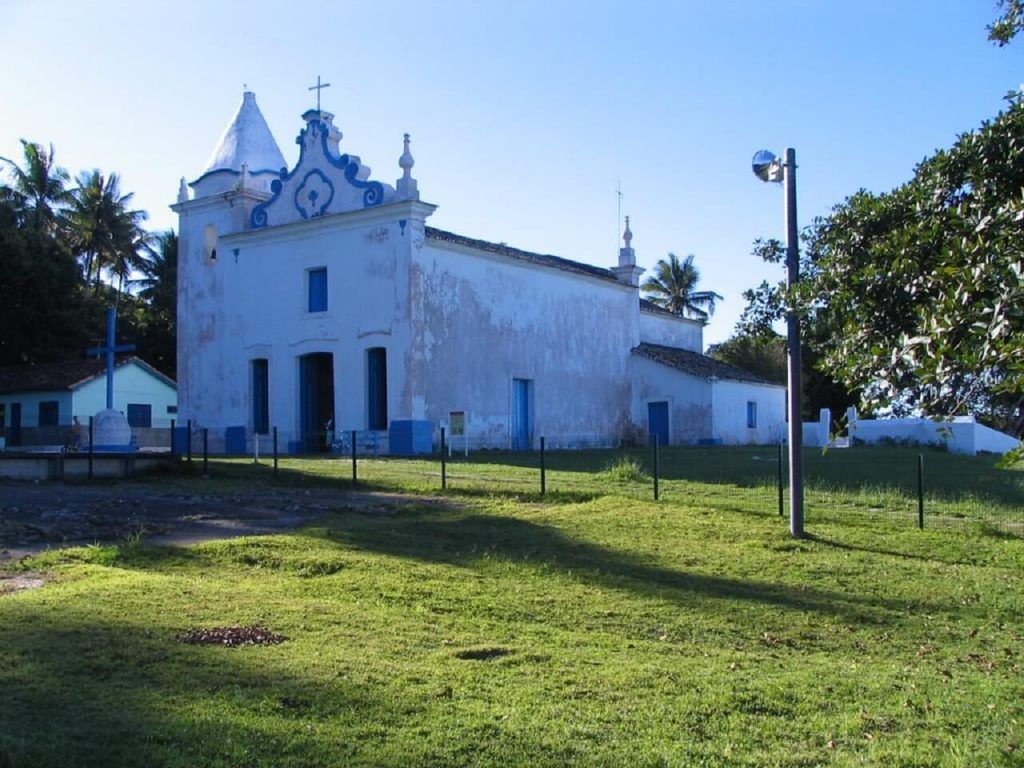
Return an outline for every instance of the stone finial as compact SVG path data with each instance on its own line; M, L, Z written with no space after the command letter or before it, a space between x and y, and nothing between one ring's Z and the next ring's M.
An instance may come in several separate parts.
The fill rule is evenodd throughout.
M399 159L399 165L402 169L403 173L402 177L396 182L396 191L401 199L419 200L418 186L416 181L411 175L411 171L415 163L414 159L410 151L410 134L405 133L403 139L403 152Z
M636 265L635 252L631 245L633 235L629 225L629 216L626 216L623 237L624 247L619 249L618 266L611 269L620 281L635 287L639 285L639 278L644 270Z
M179 203L189 202L189 189L185 177L181 177L177 199Z

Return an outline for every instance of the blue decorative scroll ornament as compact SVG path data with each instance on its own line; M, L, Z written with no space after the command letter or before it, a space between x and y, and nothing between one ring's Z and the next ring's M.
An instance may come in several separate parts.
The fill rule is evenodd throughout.
M346 181L354 188L363 190L363 207L370 207L381 204L384 200L384 187L379 181L363 181L356 178L361 166L346 154L337 158L333 157L328 147L328 128L323 121L313 119L299 134L296 141L300 146L300 157L294 169L290 172L285 168L281 169L280 178L271 182L271 199L254 207L249 221L253 230L269 226L267 210L277 202L286 183L294 178L297 171L302 167L307 145L306 138L308 133L311 140L319 139L322 154L331 165L342 170ZM323 173L314 169L306 174L295 194L294 205L304 219L325 214L334 198L334 187Z
M305 219L324 214L334 197L334 188L330 181L321 171L314 169L306 174L302 182L296 190L294 198L294 203L301 216Z

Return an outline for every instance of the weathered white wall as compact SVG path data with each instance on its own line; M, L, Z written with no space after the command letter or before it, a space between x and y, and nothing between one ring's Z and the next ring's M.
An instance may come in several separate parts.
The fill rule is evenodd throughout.
M152 427L169 427L171 418L177 418L174 414L168 413L168 406L177 406L177 391L136 364L128 363L115 369L114 376L114 409L127 414L127 404L151 404ZM77 388L73 394L73 415L77 416L84 425L90 417L106 407L106 376L100 376ZM67 415L67 422L71 421L71 415Z
M715 380L712 386L713 438L727 444L773 444L782 441L786 430L786 391L785 387L727 380ZM747 427L747 402L755 402L757 406L756 428Z
M683 318L676 318L663 314L640 310L639 315L639 323L640 341L674 347L702 353L702 338L703 326L699 321Z
M183 408L178 420L192 418L196 424L212 427L243 426L252 430L251 361L260 357L269 360L269 425L279 427L282 446L299 434L299 357L316 352L332 353L334 364L335 424L337 429L367 429L366 350L374 346L387 349L388 418L408 418L411 410L404 386L404 360L409 338L408 272L410 237L398 224L399 213L381 208L368 213L325 217L297 224L221 236L217 260L211 263L199 252L190 252L185 290L197 291L203 319L189 323L190 329L179 344L179 366L184 357L188 393L182 395ZM308 313L308 269L327 268L328 311Z
M904 442L925 445L945 445L952 453L971 454L981 452L1004 453L1018 446L1020 442L1012 437L975 422L973 417L960 417L949 422L920 418L887 419L869 420L857 419L848 425L849 436L855 441L871 444L887 441Z
M412 402L412 417L447 423L450 411L465 411L467 433L475 443L506 447L510 441L513 378L533 380L534 435L555 438L577 437L582 441L610 435L622 436L630 427L630 351L638 340L638 290L620 283L524 262L450 243L430 239L414 252L411 273L411 340L407 360L408 380L403 399Z
M654 401L669 401L669 443L673 445L695 444L699 441L711 439L713 426L711 383L703 379L684 373L642 357L633 356L632 365L634 386L633 399L633 419L640 429L640 436L644 443L648 441L648 403Z

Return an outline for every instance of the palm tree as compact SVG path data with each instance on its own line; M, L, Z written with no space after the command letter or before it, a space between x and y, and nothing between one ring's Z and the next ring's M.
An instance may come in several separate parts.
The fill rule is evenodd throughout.
M128 280L129 285L140 289L138 295L148 304L159 311L167 312L172 318L176 310L176 293L178 242L178 237L172 229L154 235L145 248L140 251L141 261L137 268L145 277Z
M140 251L148 245L148 236L141 227L148 215L143 211L129 209L133 193L121 195L119 175L113 173L105 177L98 169L81 173L76 180L78 185L73 194L73 202L67 217L73 250L83 261L83 269L86 282L93 278L98 291L103 271L117 277L119 294L131 271L141 264Z
M20 167L15 161L0 157L13 181L10 186L0 186L0 197L10 204L19 214L20 219L37 231L53 232L56 228L59 211L71 202L71 193L65 188L70 177L65 169L55 165L53 144L48 152L39 144L21 139L25 168Z
M667 260L663 259L658 261L654 268L654 274L645 280L641 288L647 295L647 299L674 314L706 321L713 314L716 300L722 300L722 296L712 291L694 291L699 280L699 272L693 263L695 256L689 255L681 262L674 253L669 253Z

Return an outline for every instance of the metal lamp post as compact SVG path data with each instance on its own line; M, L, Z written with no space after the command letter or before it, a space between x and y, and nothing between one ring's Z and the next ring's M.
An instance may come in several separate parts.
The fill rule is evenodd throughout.
M802 470L801 351L799 318L792 305L787 311L788 380L790 513L790 532L794 538L804 537L804 515ZM799 245L798 241L795 149L787 148L784 161L767 150L761 150L754 155L752 166L755 175L761 180L767 182L783 182L785 190L785 200L787 288L793 289L799 279Z

